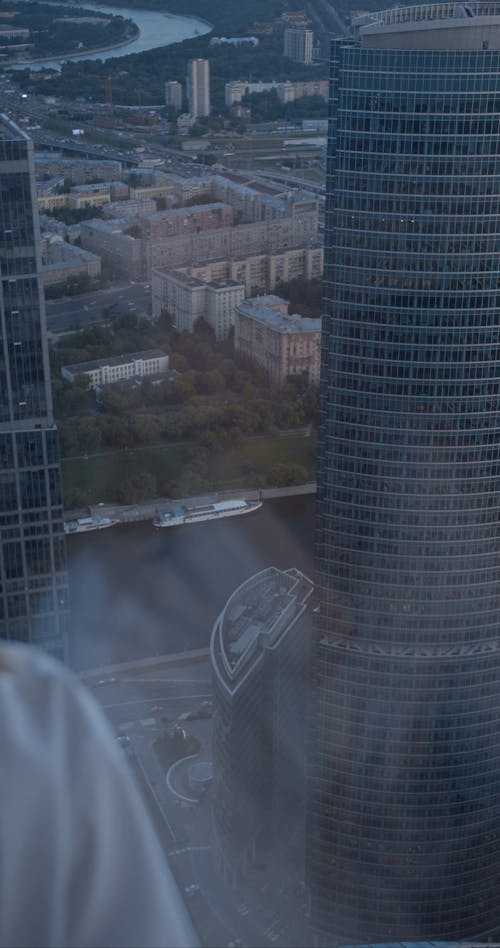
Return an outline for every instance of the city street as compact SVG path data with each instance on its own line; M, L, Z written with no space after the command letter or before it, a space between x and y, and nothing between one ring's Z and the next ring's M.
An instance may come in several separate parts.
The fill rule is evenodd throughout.
M110 317L102 316L102 309L113 307L113 315L123 314L129 312L148 314L151 301L151 288L149 283L134 283L123 281L109 289L93 291L88 293L55 301L48 301L46 305L48 331L58 332L70 330L105 320Z
M307 945L310 934L305 914L304 896L297 884L299 877L291 865L257 866L250 871L244 884L237 891L224 881L214 861L210 791L196 801L187 781L188 766L193 760L182 758L167 769L169 780L152 745L164 731L161 717L173 722L184 712L196 709L202 701L212 699L211 671L208 656L185 665L158 658L149 663L103 671L102 677L85 675L86 682L105 711L124 747L150 813L159 839L199 931L203 933L203 944L214 948L238 940L247 948ZM211 722L209 718L183 722L183 727L201 742L200 759L211 759Z

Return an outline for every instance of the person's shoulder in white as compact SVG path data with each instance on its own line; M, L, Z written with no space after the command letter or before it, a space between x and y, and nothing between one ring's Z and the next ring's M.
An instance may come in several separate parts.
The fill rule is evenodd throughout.
M166 863L126 761L99 706L78 679L52 658L28 646L6 644L0 647L0 948L148 948L187 948L198 944L182 900Z

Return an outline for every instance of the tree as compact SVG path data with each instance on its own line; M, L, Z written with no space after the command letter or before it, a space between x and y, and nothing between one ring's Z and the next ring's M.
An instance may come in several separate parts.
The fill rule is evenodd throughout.
M186 372L189 368L187 360L184 355L178 352L173 352L170 358L170 368L180 373Z
M308 482L308 473L305 467L299 464L286 464L282 463L273 466L269 472L268 477L268 482L269 486L282 487L296 485Z
M223 375L217 370L215 369L202 374L200 380L201 391L208 395L212 395L217 394L224 390L225 386L225 381Z
M117 498L120 503L127 504L135 504L147 499L156 497L156 478L150 471L143 471L139 471L120 483L117 489Z

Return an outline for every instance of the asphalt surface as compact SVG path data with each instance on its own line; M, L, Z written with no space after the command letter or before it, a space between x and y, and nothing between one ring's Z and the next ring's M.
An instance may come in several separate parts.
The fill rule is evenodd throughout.
M109 320L109 315L103 314L103 310L113 307L112 316L127 313L148 314L151 302L151 284L122 282L109 289L95 291L74 297L69 297L56 301L48 301L46 305L48 330L54 332L61 332L83 327L94 323Z

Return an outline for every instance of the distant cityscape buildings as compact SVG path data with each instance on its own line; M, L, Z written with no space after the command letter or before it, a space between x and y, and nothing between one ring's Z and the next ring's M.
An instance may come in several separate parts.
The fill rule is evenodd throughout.
M63 521L63 508L57 432L53 418L43 295L40 280L41 258L32 141L6 116L0 116L0 308L1 342L0 378L2 395L0 410L1 489L0 494L0 638L31 642L62 658L66 657L68 598Z
M300 815L304 813L305 676L310 638L310 602L313 590L312 582L297 569L281 570L271 567L251 577L232 594L216 622L212 633L211 651L214 697L213 720L213 805L216 860L230 885L237 885L246 874L249 864L263 856L276 862L278 879L290 870L290 857L300 859L303 847L303 826Z
M210 46L225 45L231 45L236 47L246 45L250 45L254 47L259 46L259 39L254 36L226 37L222 36L218 37L213 36L210 40Z
M145 214L132 223L130 218L94 219L83 221L80 226L82 246L100 257L115 273L126 275L133 279L150 279L154 270L194 267L218 261L234 261L246 257L283 252L284 258L289 249L318 247L318 202L314 195L258 181L252 183L234 176L215 175L194 179L181 179L171 174L158 188L169 203L182 205L149 215ZM148 187L134 191L141 199L148 195ZM191 204L197 197L201 198L200 205ZM314 258L317 262L323 257L317 252Z
M313 62L313 43L314 35L312 30L308 28L299 26L291 26L284 29L284 46L283 48L284 56L298 63L309 65Z
M319 96L327 101L328 97L328 80L324 79L287 81L254 82L243 80L233 80L225 84L225 103L228 108L241 102L244 96L275 91L279 99L283 103L292 102L307 96Z
M210 70L209 61L205 59L193 59L188 62L187 81L187 93L189 114L195 119L209 116L211 111L210 86Z
M356 19L352 38L332 44L332 120L328 157L321 405L317 480L316 587L318 609L314 616L307 836L307 878L311 899L311 919L318 945L499 938L500 927L499 887L500 747L500 535L498 531L500 442L498 271L500 166L497 111L500 98L500 14L490 3L449 3L395 7Z

